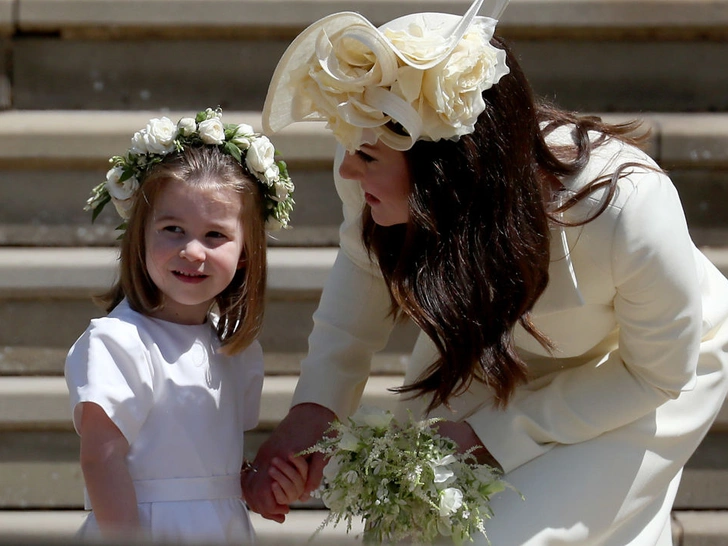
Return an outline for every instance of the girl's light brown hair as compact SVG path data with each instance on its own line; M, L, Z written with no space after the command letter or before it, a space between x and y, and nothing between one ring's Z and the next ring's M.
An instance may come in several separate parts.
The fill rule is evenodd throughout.
M154 166L143 180L130 213L126 231L121 241L118 282L106 293L97 298L108 313L125 297L132 309L147 316L163 307L163 295L151 279L146 266L146 251L145 230L161 191L167 183L184 184L213 188L232 188L242 200L243 252L244 265L238 270L230 284L214 300L219 319L216 327L223 354L234 354L243 350L259 336L263 319L267 266L265 225L261 191L258 183L234 158L211 146L189 147L182 152L168 155L162 162Z

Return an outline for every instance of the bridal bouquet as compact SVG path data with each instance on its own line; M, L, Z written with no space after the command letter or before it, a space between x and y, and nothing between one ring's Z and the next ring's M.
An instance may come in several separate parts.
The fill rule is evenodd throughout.
M332 523L336 526L343 520L347 522L347 532L351 531L353 518L363 518L365 522L364 542L370 544L395 543L404 539L416 544L431 544L440 536L450 536L454 544L461 545L476 532L485 533L484 522L493 515L488 502L492 495L510 486L499 478L499 471L489 466L477 463L474 453L457 454L455 442L438 434L433 426L439 419L414 421L410 415L408 423L400 424L395 421L391 412L365 407L348 419L348 425L338 421L333 423L327 436L301 454L322 453L329 458L321 486L315 493L331 511L318 530Z

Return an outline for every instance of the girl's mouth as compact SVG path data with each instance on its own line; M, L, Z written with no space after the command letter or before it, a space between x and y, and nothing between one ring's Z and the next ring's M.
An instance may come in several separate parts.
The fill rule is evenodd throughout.
M197 283L201 282L206 279L208 275L201 274L192 272L174 271L172 273L177 279L187 283Z

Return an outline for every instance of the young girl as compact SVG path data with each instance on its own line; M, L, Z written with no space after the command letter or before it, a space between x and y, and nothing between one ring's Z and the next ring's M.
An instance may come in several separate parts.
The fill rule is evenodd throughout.
M97 214L109 200L125 220L121 242L119 282L102 299L110 315L94 320L69 351L65 369L75 427L81 438L80 459L91 513L81 529L81 536L136 535L169 542L250 543L254 536L240 486L243 463L243 432L257 426L264 371L261 348L256 339L262 323L266 274L266 227L286 227L293 204L291 182L284 163L273 161L274 148L266 137L254 133L249 125L223 125L220 111L209 110L175 124L167 118L153 119L134 136L127 155L114 157L105 182L95 188L87 206ZM307 468L296 459L279 465L272 493L282 501L296 499L302 492Z

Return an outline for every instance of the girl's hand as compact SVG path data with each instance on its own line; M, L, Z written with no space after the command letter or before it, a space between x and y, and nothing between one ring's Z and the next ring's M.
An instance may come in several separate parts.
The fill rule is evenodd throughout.
M303 495L308 477L308 463L303 457L299 457L289 454L287 462L277 457L273 458L269 470L269 474L273 481L271 485L272 491L276 502L283 505L288 505L293 502L300 499Z

